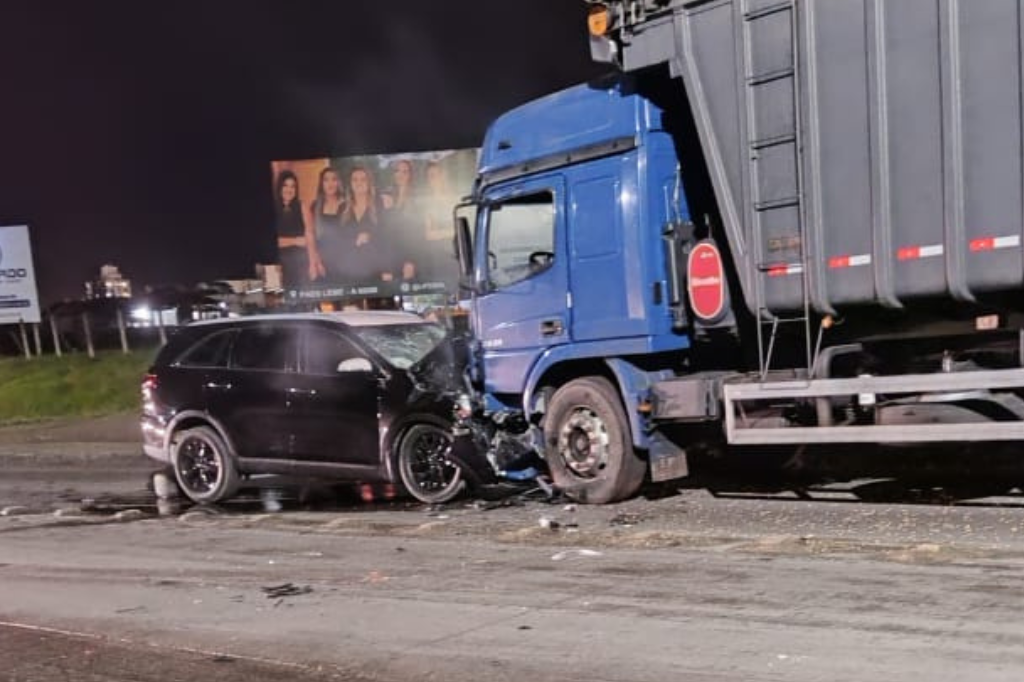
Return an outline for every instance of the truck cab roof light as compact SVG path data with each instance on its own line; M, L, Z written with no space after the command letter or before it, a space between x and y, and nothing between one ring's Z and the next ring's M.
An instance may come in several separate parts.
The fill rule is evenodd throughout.
M611 19L609 8L602 4L594 4L589 8L587 21L590 34L596 37L602 37L607 33L610 27Z

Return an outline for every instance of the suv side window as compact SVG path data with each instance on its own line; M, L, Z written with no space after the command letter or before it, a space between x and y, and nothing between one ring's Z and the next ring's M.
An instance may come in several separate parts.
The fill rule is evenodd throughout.
M234 334L234 329L210 334L202 338L185 351L174 364L178 366L206 368L213 367L226 367L228 358L228 354Z
M546 191L516 197L492 206L489 211L488 250L488 262L489 280L492 286L501 288L526 279L551 267L554 257L555 207L552 193Z
M312 327L307 329L303 367L303 372L307 374L324 375L337 375L339 363L354 358L365 358L365 354L361 352L346 338L341 333L322 328Z
M291 327L283 327L262 325L241 329L233 346L231 367L239 369L294 372L297 368L297 331Z

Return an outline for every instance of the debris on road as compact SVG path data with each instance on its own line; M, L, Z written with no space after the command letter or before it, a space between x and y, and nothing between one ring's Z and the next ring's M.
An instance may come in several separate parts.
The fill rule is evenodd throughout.
M115 521L126 522L139 520L147 516L141 509L130 508L132 509L126 509L115 513L113 517Z
M267 598L271 599L308 594L313 591L312 587L307 585L303 586L294 585L296 584L289 582L278 585L266 586L261 588Z
M541 528L552 530L558 530L561 524L558 521L548 517L541 517L538 522Z
M181 494L180 490L172 474L161 472L155 472L151 478L151 483L154 495L160 500L170 500L179 498Z
M260 501L264 511L270 513L277 513L282 511L283 507L281 501L282 493L279 489L266 487L260 489Z
M192 507L186 512L179 516L178 520L182 522L188 522L203 519L209 519L212 517L223 514L221 510L211 505L197 505Z
M367 574L367 576L363 578L361 582L366 583L376 584L385 582L389 580L389 576L385 575L379 571L374 570Z
M643 516L639 513L619 512L609 520L609 525L614 526L631 527L645 520Z
M121 614L134 613L147 612L147 607L139 605L141 606L128 607L116 609L114 613Z
M497 500L486 500L480 499L473 502L473 508L479 511L489 511L501 508L516 507L523 506L524 502L517 497L513 496Z
M603 553L595 550L580 548L575 549L565 550L552 555L551 560L556 561L560 561L572 558L581 557L598 557L603 556Z

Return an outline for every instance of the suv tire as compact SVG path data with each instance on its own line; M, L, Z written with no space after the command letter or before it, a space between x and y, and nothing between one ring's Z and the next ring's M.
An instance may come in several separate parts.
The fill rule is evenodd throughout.
M175 436L172 446L171 457L175 478L183 493L194 502L202 504L220 502L233 496L238 490L240 479L233 460L224 441L214 429L208 426L201 426L188 429Z
M399 443L397 456L399 472L403 486L415 499L428 504L440 504L448 502L460 494L465 486L461 468L447 457L452 441L451 433L433 424L417 424L409 429Z

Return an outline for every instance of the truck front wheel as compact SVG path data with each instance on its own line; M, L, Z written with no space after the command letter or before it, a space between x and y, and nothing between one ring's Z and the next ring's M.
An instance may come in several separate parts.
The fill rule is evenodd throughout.
M636 453L632 445L627 418L616 391L609 381L601 377L587 377L570 381L555 392L550 401L544 420L546 458L555 484L571 498L582 503L604 504L625 499L635 494L642 484L647 465Z

